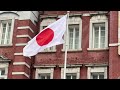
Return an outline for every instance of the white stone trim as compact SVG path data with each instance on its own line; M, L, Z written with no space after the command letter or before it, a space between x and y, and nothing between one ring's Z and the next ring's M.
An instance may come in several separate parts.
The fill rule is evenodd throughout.
M11 30L11 34L10 38L11 38L10 42L12 45L13 35L14 32L12 31L14 31L15 19L12 19L12 23Z
M28 37L31 41L32 38L28 35L18 35L16 37L21 38L25 38Z
M29 75L24 72L12 72L12 75L21 75L22 74L29 78Z
M120 43L112 43L110 44L108 45L110 46L120 46Z
M54 68L37 68L36 71L35 79L38 79L38 74L41 73L50 73L50 79L53 79L53 76Z
M75 78L80 79L80 67L76 67L78 68L66 68L66 73L76 73L77 75L77 77ZM61 68L61 79L65 78L64 77L64 68Z
M69 49L68 52L81 52L82 50L82 48L78 49L80 50L72 49L74 50ZM60 51L65 52L65 48Z
M91 74L90 76L91 72L104 72L104 78L107 79L107 67L88 67L87 76L88 79L91 79Z
M107 67L108 66L107 62L106 64L87 64L84 66L89 67Z
M54 65L42 65L38 66L33 66L36 68L45 67L49 68L53 68L57 66Z
M14 53L14 55L22 55L23 57L23 53ZM30 58L31 60L31 57L27 57Z
M8 11L10 12L6 11L0 11L0 20L15 19L18 19L19 18L19 14L18 16L16 12ZM5 13L6 12L8 13ZM15 15L15 13L16 13L16 14Z
M109 12L105 11L100 11L102 12L98 11L100 12L93 12L80 14L70 13L69 16L76 16L80 15L85 16L90 16L92 14L93 15L97 15L99 13L104 14ZM65 15L58 15L58 18L60 18ZM66 13L67 13L67 12L66 11Z
M75 68L76 67L81 67L82 65L83 64L75 65L68 65L67 63L66 67L68 68L71 67ZM58 66L63 68L64 66L65 65L60 65Z
M13 65L25 65L29 68L31 67L25 62L14 62Z
M30 26L22 26L17 28L18 29L29 29L33 34L34 32L31 28Z
M19 43L15 44L15 46L26 46L28 44L26 43Z
M13 46L13 44L3 44L5 45L0 45L0 46L4 46L2 47L7 46Z
M90 13L85 13L81 16L90 16Z
M39 14L39 11L19 11L17 12L19 15L19 20L31 20L34 25L36 25L35 21L38 21L39 16L38 18Z
M14 55L23 55L23 53L14 53Z
M104 50L108 50L110 48L87 48L88 51L97 51Z

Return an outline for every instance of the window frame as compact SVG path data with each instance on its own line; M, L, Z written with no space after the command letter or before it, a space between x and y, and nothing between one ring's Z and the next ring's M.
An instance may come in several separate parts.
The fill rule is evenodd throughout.
M76 74L76 79L77 77L77 73L66 73L66 78L67 80L67 75L71 76L70 77L70 79L73 79L73 75Z
M108 49L108 19L106 15L98 15L91 17L90 22L89 35L89 46L88 50L99 50ZM105 47L103 48L94 48L93 45L94 47L92 40L93 42L93 24L99 24L100 23L105 23Z
M6 18L8 19L0 19L0 39L1 37L0 42L0 46L12 46L13 33L14 25L15 19L11 18ZM1 21L5 21L9 22L6 20L12 20L11 23L11 28L10 35L10 39L9 44L1 44L2 34L3 30L2 29L2 25Z
M0 63L0 73L1 71L1 69L5 69L5 75L1 75L1 73L0 74L0 79L7 79L8 77L8 68L9 64L7 63Z
M68 28L69 28L69 25L79 25L79 49L69 49L69 48L67 48L68 51L81 51L82 50L82 19L81 18L80 15L77 15L77 16L70 16L68 20ZM67 32L65 32L65 34L64 34L64 40L66 40L66 38L67 38L67 41L65 41L65 43L63 44L63 48L62 51L65 51L65 43L67 43L67 45L69 45L69 35L67 35ZM69 29L68 29L68 34L69 34ZM66 37L67 36L67 37Z
M93 79L93 78L92 74L97 75L97 78L95 79L100 79L100 75L104 75L104 72L91 72L91 79ZM103 79L104 79L104 78L103 77Z
M73 31L73 35L72 33L73 36L73 40L72 49L70 49L69 45L70 39L70 34L69 36L70 30L68 29L68 50L69 50L73 51L71 50L78 50L76 49L75 48L75 38L76 40L75 35L76 31L75 27L73 27L74 26L78 25L78 30L80 27L80 25L78 24L69 24L68 28L69 26L73 26L72 27ZM79 44L78 49L82 46L80 46L80 42L78 42L78 46ZM79 37L78 37L80 41L80 32L79 34ZM79 29L78 31L80 31Z
M73 74L71 73L76 74L76 79L80 79L80 67L74 67L68 68L67 66L66 71L67 75L68 73ZM64 67L62 67L61 70L61 79L65 78L64 77Z
M101 39L101 33L102 29L101 31L101 26L99 25L98 30L98 48L100 48L101 42L100 43ZM93 39L92 37L93 41L92 39L93 43L92 41L92 47L95 48L95 29L94 25L91 26L93 26L93 30L91 31L93 31L92 35L93 33ZM93 24L103 24L104 23L105 26L105 23L103 21L102 23L93 23ZM104 42L104 44L105 44L105 43Z
M41 74L43 77L44 75L45 79L49 79L47 77L48 74L50 77L50 73L39 73L38 76L39 78ZM40 77L39 79L41 79Z
M91 77L91 73L102 73L100 72L104 73L104 79L107 79L107 67L104 67L100 66L102 67L96 66L91 66L93 67L88 67L87 76L88 79L93 79Z
M50 79L53 79L53 76L54 68L36 68L36 72L35 79L40 79L38 78L39 74L45 74L46 72L46 74L50 73Z

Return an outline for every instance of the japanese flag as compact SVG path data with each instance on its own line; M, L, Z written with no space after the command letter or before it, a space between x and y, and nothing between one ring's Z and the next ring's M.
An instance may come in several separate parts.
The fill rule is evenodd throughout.
M53 23L49 25L49 26L44 29L39 33L31 40L29 41L27 45L23 48L23 56L27 56L27 57L36 55L37 53L42 51L47 48L50 47L64 43L64 40L62 38L66 30L67 15L64 16Z

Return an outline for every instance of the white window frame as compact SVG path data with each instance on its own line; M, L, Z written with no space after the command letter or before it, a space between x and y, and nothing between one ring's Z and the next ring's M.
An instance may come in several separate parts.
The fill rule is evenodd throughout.
M79 49L69 49L68 47L68 51L81 51L83 49L81 49L82 35L82 20L80 16L80 15L76 16L70 16L68 20L68 26L71 25L79 25ZM67 44L68 46L69 44L69 35L68 36L66 32L65 32L64 36L64 40L66 40L66 35L67 37L67 42L65 41ZM64 42L62 51L65 51L65 44ZM68 29L68 35L69 33L69 31Z
M104 74L104 79L107 79L107 67L101 67L91 66L93 67L88 67L87 76L88 79L91 79L91 73L97 72L95 73L103 72Z
M76 74L77 77L77 74L75 73L66 73L66 78L67 80L67 75L70 75L70 79L73 79L73 74Z
M92 72L91 75L91 79L100 79L100 75L103 75L104 77L104 72ZM97 78L93 78L92 74L93 76L93 74L97 76ZM103 78L105 77L101 78L101 79L105 79Z
M108 49L108 19L106 15L95 15L97 16L93 16L90 20L90 26L89 39L89 46L88 50L99 50ZM92 39L93 34L93 23L105 23L105 48L93 48L93 42L92 44L93 38Z
M0 23L0 46L12 46L13 33L14 25L14 23L15 19L13 18L6 18L8 19L4 18L0 18L0 21L3 20L5 20L6 21L11 19L12 20L11 25L11 26L10 39L9 44L1 44L2 32L2 28L1 25L2 27L1 22Z
M76 73L77 77L76 75L76 79L80 79L80 67L74 67L72 68L66 68L66 73L74 73L72 74ZM61 68L61 79L64 79L64 68Z
M2 78L7 79L8 73L8 65L10 64L6 63L0 63L0 72L1 70L1 69L5 69L5 75L1 75L1 72L0 74L0 78L4 79Z
M42 73L40 74L45 73L47 74L50 73L50 79L53 79L53 76L54 68L36 68L36 72L35 79L38 79L39 74Z
M44 29L42 28L45 26L47 26L51 24L57 20L54 18L44 18L41 23L40 26L40 31ZM56 46L54 46L44 49L45 50L41 52L55 52L56 50ZM54 48L52 50L49 48Z

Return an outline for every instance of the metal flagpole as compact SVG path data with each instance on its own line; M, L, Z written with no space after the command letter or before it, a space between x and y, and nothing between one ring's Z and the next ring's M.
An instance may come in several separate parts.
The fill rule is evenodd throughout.
M66 79L66 70L67 58L67 45L68 47L67 40L68 29L68 25L69 15L70 11L67 11L67 17L66 30L67 28L66 33L65 46L65 54L64 67L64 79Z

